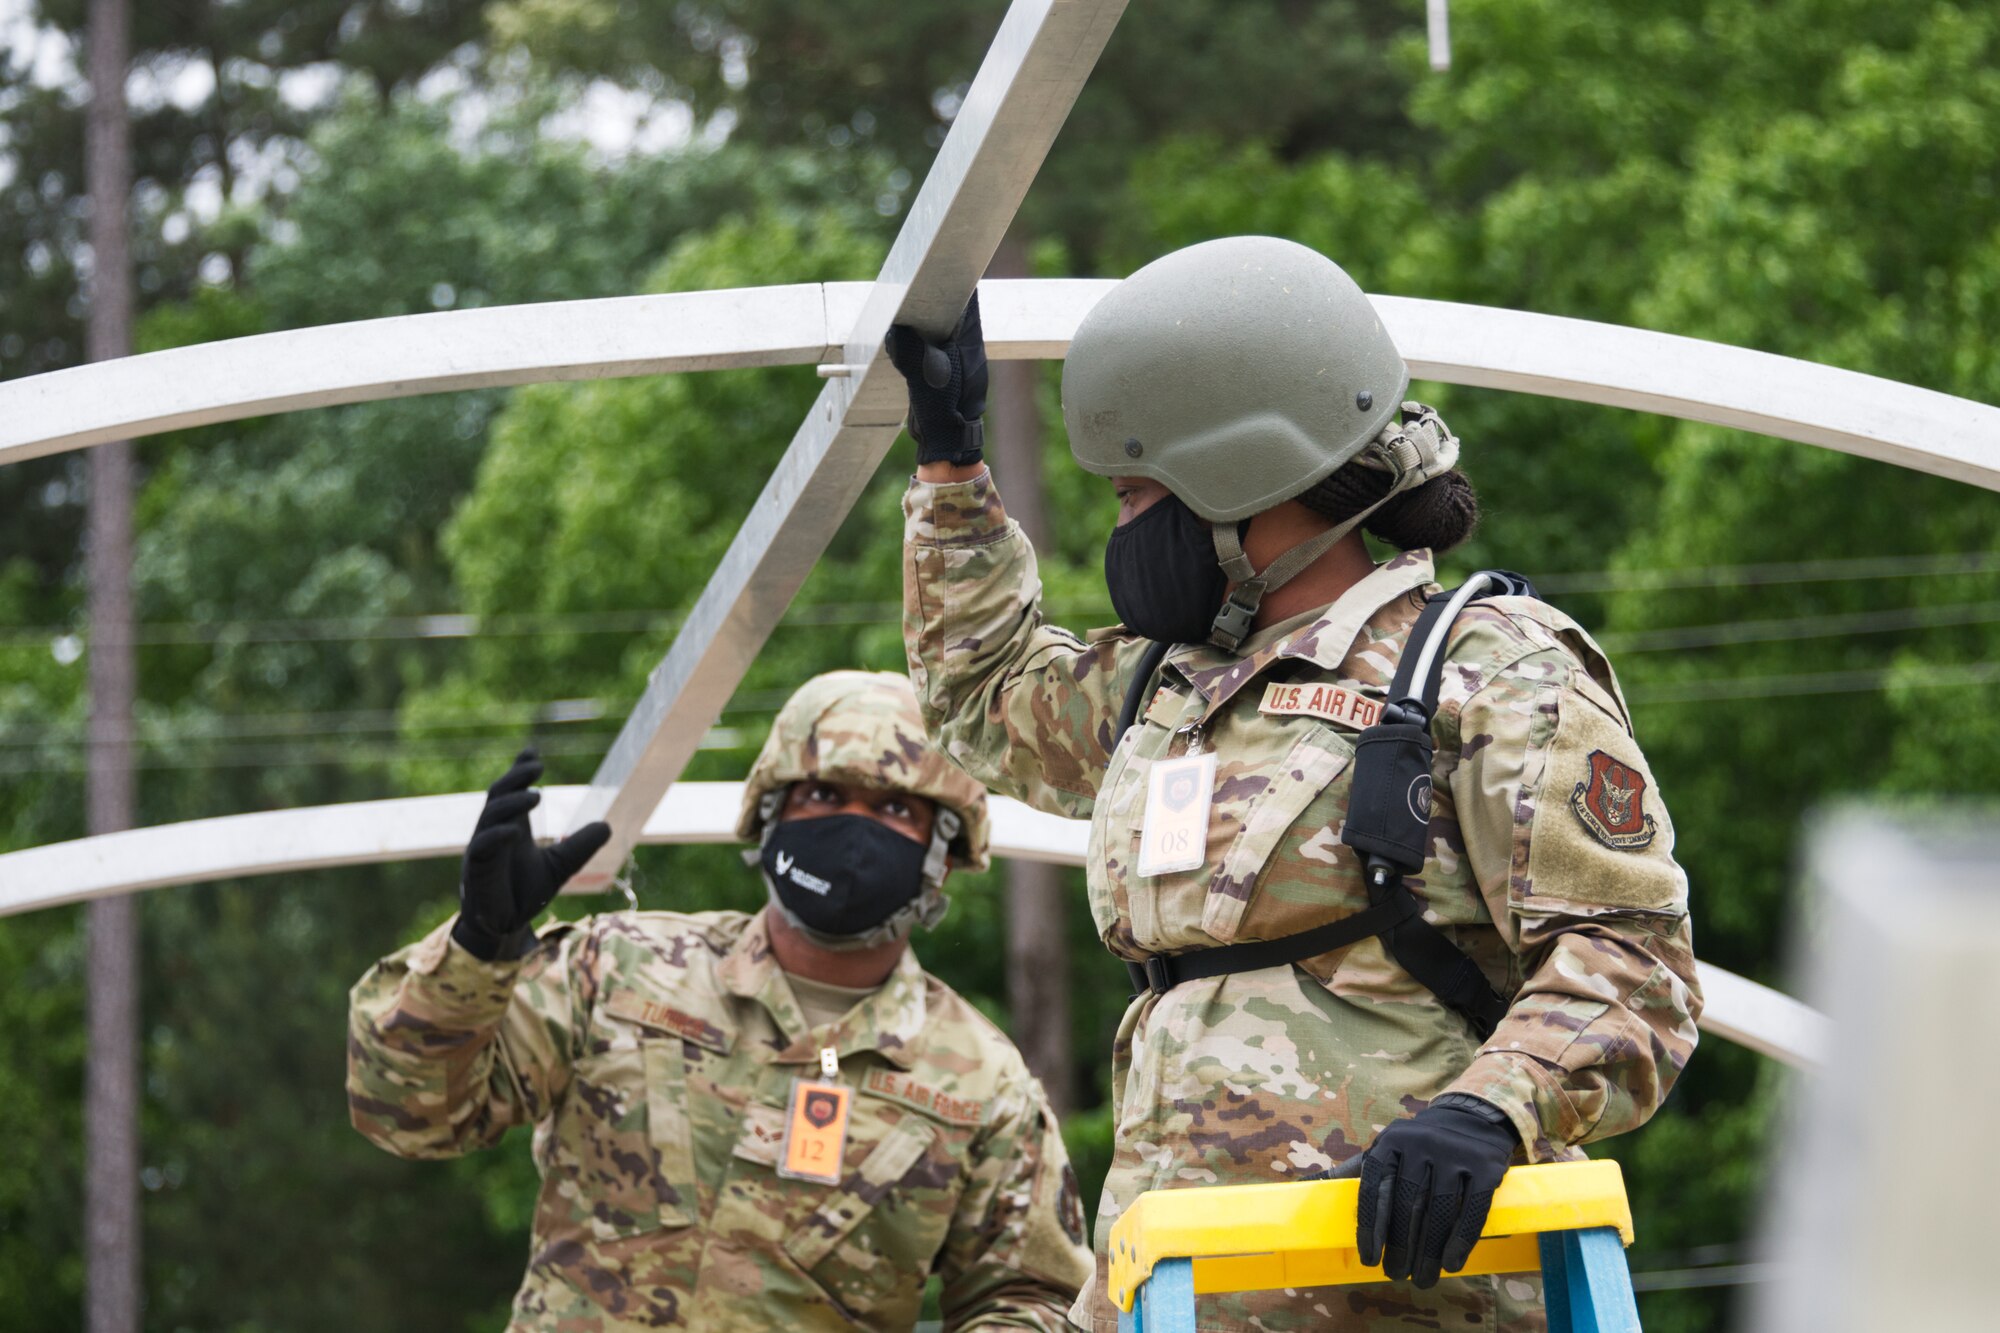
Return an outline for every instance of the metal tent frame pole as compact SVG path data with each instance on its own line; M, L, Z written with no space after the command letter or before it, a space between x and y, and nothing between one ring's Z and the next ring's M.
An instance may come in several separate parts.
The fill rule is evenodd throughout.
M446 391L690 371L844 362L873 283L826 283L561 302L398 317L266 334L162 351L0 383L0 464L173 430L284 412ZM2000 491L2000 408L1819 363L1626 326L1451 302L1376 295L1372 300L1417 379L1501 389L1698 420L1828 448ZM988 354L994 360L1062 359L1081 319L1115 283L1088 279L988 280L979 285Z
M1018 0L1009 8L892 249L845 338L839 374L829 379L598 769L570 825L607 819L612 838L572 882L583 890L609 882L629 853L640 825L680 774L899 433L906 413L906 390L882 349L889 326L898 321L941 333L955 326L1125 7L1125 0Z
M237 877L416 859L457 857L486 797L474 792L231 815L80 839L0 855L0 917L110 895ZM1832 1048L1827 1019L1783 993L1706 963L1698 965L1706 999L1700 1029L1793 1066L1821 1064ZM739 782L679 782L647 817L635 840L647 845L732 843L742 793ZM1088 824L1042 813L1009 798L992 798L994 855L1071 866L1084 865ZM537 836L548 837L573 824L590 790L581 785L548 787L531 820Z

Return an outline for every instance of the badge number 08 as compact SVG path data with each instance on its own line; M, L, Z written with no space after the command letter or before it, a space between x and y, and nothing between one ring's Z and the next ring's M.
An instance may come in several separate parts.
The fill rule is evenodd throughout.
M1212 752L1156 762L1149 773L1147 798L1142 822L1138 874L1143 877L1196 869L1206 861L1206 845L1217 758Z

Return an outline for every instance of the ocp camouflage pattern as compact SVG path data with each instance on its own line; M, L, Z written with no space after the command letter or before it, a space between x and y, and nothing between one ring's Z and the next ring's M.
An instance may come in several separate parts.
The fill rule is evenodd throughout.
M1370 939L1297 965L1188 982L1128 1008L1114 1045L1115 1155L1095 1224L1100 1278L1071 1314L1086 1327L1116 1328L1101 1276L1109 1230L1143 1190L1294 1179L1352 1158L1386 1125L1450 1089L1485 1097L1513 1117L1531 1161L1581 1157L1578 1145L1639 1126L1659 1104L1694 1048L1700 1007L1683 874L1672 857L1673 832L1607 660L1578 625L1542 601L1515 597L1477 602L1460 617L1448 647L1438 718L1428 861L1410 882L1438 923L1512 1001L1508 1016L1485 1044ZM1082 638L1043 622L1034 556L985 476L962 484L914 485L906 497L905 634L911 669L933 731L949 755L992 788L1054 813L1092 820L1087 873L1093 918L1108 948L1122 959L1287 936L1367 906L1358 860L1340 840L1360 719L1261 710L1271 683L1334 684L1379 704L1433 577L1426 551L1390 559L1329 607L1257 633L1234 655L1206 645L1174 648L1129 740L1111 735L1145 642L1119 627ZM1202 1297L1202 1328L1541 1328L1539 1277L1529 1274L1446 1280L1427 1293L1402 1284ZM1198 745L1219 757L1204 866L1142 879L1135 865L1149 768ZM1592 753L1611 755L1656 834L1639 846L1602 841L1571 802L1592 781Z
M534 1125L534 1157L541 1176L530 1257L509 1328L520 1333L604 1333L673 1327L721 1330L909 1328L918 1316L928 1275L940 1273L946 1328L1056 1330L1091 1269L1074 1175L1041 1090L1004 1034L905 953L886 985L833 1025L810 1030L771 951L762 913L616 913L547 928L524 960L482 963L449 939L450 922L374 967L352 991L347 1087L353 1124L374 1143L404 1158L447 1158L496 1143L512 1125ZM780 1178L775 1172L793 1078L819 1076L819 1050L829 1045L839 1052L839 1080L855 1088L839 1185Z
M809 777L828 782L897 790L924 797L959 813L963 826L951 845L957 865L974 870L986 868L990 828L985 789L931 745L909 681L897 673L850 671L823 672L799 688L782 708L745 782L736 835L754 841L761 831L757 802L763 794Z

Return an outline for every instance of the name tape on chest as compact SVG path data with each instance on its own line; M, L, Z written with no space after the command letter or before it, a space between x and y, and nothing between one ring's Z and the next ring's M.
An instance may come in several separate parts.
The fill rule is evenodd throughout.
M605 1004L605 1011L613 1016L672 1033L697 1044L720 1051L727 1050L728 1039L719 1027L701 1018L630 991L620 991L615 993Z
M971 1128L981 1127L987 1120L988 1106L982 1100L954 1096L894 1070L872 1067L863 1078L862 1087L869 1094L899 1103L954 1125Z
M1258 710L1266 714L1313 716L1342 727L1361 729L1374 725L1379 718L1381 703L1356 691L1338 685L1271 683L1266 689Z

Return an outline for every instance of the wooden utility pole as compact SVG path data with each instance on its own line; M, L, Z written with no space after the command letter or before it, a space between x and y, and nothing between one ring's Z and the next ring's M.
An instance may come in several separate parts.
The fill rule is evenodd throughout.
M1075 1106L1067 938L1068 895L1058 866L1010 859L1005 862L1007 951L1006 983L1013 1038L1059 1115ZM995 475L1005 497L1007 511L1039 549L1049 550L1052 536L1043 493L1041 459L1043 432L1035 398L1036 362L994 362L990 365L991 450ZM995 277L1029 277L1025 247L1012 232L997 250L988 274Z
M123 895L94 901L88 910L88 1038L85 1099L86 1330L90 1333L138 1333L141 1307L139 1206L138 927L136 899ZM136 672L132 639L132 445L125 441L99 445L91 457L88 530L89 640L88 825L92 835L125 830L134 824L133 717ZM86 130L86 165L92 258L88 291L87 354L92 362L125 356L131 351L134 296L128 235L132 143L124 88L130 61L130 0L90 0L87 69L91 91Z

